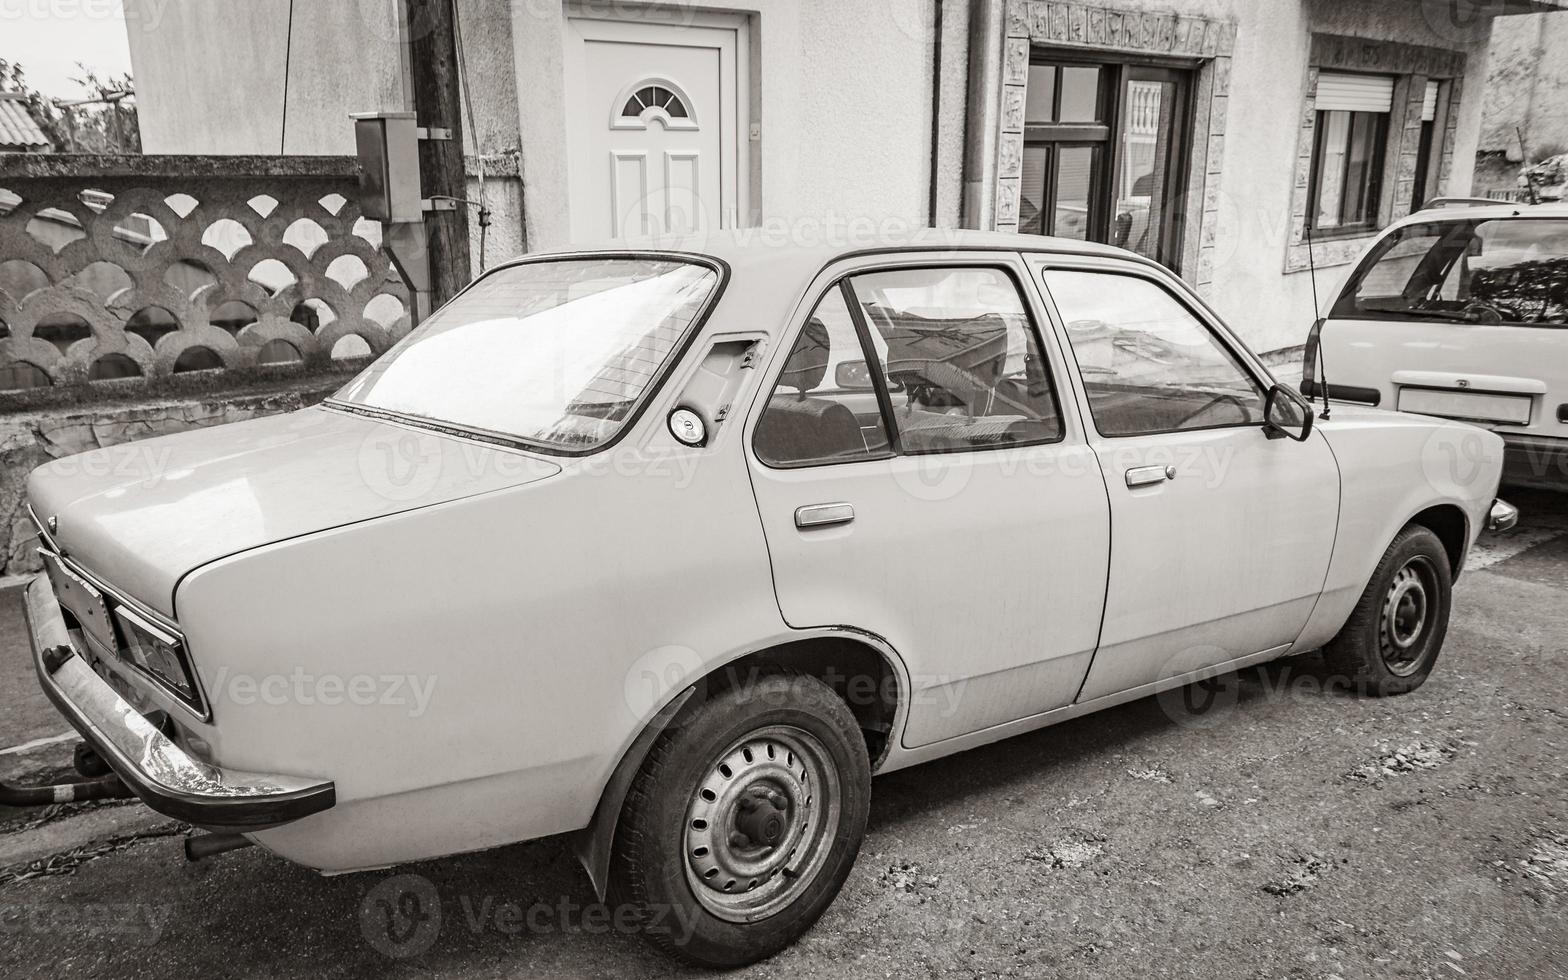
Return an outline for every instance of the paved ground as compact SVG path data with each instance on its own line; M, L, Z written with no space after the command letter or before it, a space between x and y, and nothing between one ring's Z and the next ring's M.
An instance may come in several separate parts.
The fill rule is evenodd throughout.
M803 943L749 973L808 977L941 975L1231 977L1568 977L1568 498L1517 494L1527 521L1514 535L1489 541L1459 585L1448 644L1434 679L1414 695L1377 702L1327 690L1315 656L1245 674L1220 687L1220 709L1193 716L1175 699L1152 699L877 780L868 841L845 892ZM555 839L402 870L428 878L440 900L440 930L426 951L398 961L366 941L360 910L375 925L377 887L394 872L323 879L252 849L185 866L175 829L149 820L115 840L98 831L52 864L73 873L32 876L24 864L0 873L0 974L127 977L238 976L662 976L680 972L629 936L605 933L580 910L592 894L562 842ZM7 745L49 730L12 686L17 649L13 621L1 617ZM22 837L89 818L77 815L3 837ZM528 927L508 935L510 903ZM41 765L61 748L21 754Z

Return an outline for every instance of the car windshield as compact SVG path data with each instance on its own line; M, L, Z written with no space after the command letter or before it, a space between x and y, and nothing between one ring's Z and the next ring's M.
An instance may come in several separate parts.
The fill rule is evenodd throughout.
M1568 324L1568 219L1520 218L1438 221L1408 225L1393 232L1376 247L1333 308L1333 316L1353 318L1419 319L1432 321L1560 327Z
M612 439L638 407L703 310L720 277L711 267L678 258L591 257L530 262L498 270L480 279L387 352L336 394L330 403L368 409L574 452L592 449Z

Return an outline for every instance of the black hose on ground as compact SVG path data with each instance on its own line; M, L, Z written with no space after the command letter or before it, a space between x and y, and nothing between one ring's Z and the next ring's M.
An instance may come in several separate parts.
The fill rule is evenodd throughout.
M15 807L36 806L104 799L126 799L134 796L130 789L116 776L108 776L96 780L30 787L20 787L0 782L0 805Z

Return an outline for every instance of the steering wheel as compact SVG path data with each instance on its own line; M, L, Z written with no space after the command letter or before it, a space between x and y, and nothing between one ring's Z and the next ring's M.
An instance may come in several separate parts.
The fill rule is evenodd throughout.
M1177 424L1176 428L1183 428L1191 421L1222 402L1229 402L1235 406L1243 420L1248 419L1248 411L1244 403L1235 396L1230 394L1220 394L1210 399L1196 410L1181 419Z
M1495 324L1500 323L1505 319L1504 314L1499 308L1493 305L1479 300L1468 299L1460 312L1472 316L1477 323Z

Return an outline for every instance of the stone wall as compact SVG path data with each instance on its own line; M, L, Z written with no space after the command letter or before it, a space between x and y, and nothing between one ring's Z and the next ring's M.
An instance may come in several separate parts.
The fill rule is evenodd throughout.
M53 459L151 437L296 410L317 403L343 382L342 377L305 379L226 392L59 407L0 415L0 579L39 570L34 530L27 513L24 493L27 476L34 468Z
M364 218L356 202L357 166L352 157L118 157L0 154L0 407L77 396L82 389L100 389L96 397L113 398L122 387L153 389L189 374L218 374L238 384L295 372L345 370L389 348L410 327L409 292L381 244L381 224Z

